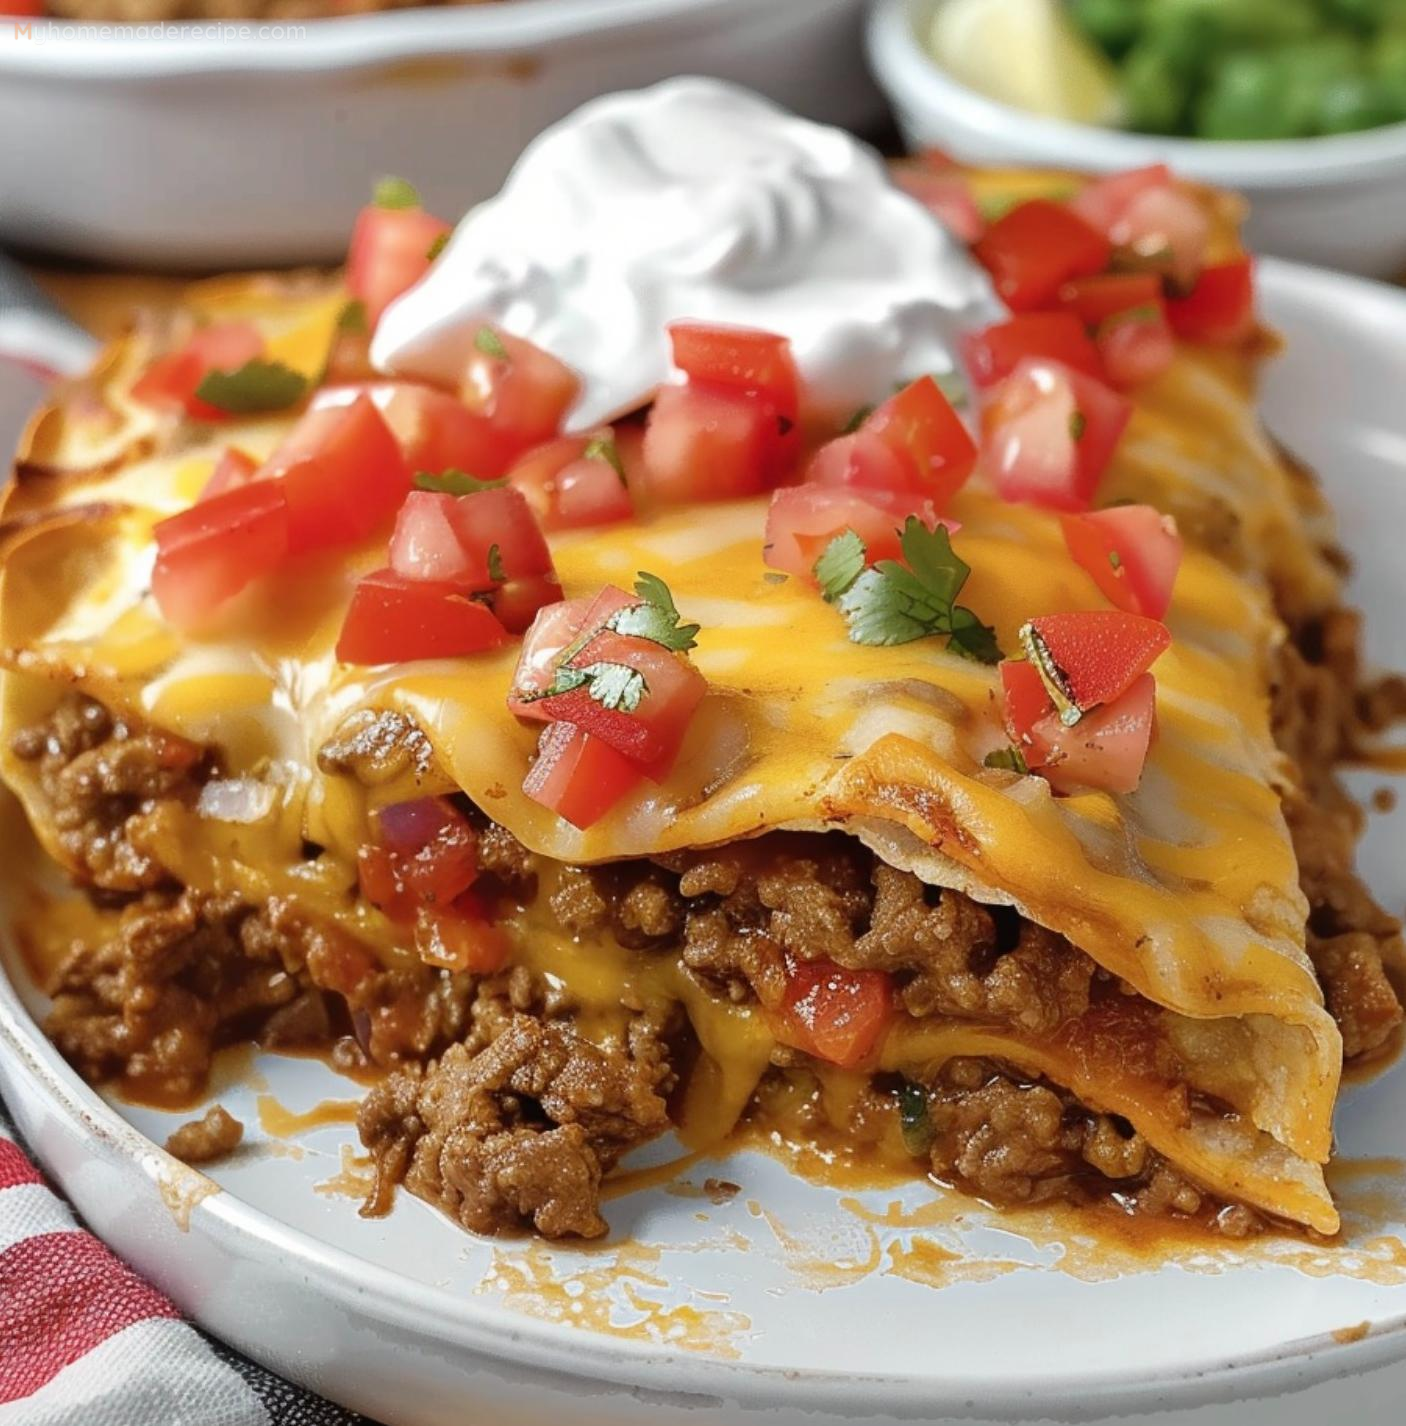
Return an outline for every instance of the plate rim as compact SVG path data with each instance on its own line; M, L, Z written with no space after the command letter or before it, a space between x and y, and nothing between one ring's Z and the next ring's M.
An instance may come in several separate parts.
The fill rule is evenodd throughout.
M1342 1341L1329 1331L1269 1345L1249 1354L1210 1355L1148 1371L1132 1364L1093 1376L1062 1377L1045 1372L1013 1377L854 1373L840 1369L795 1368L725 1359L549 1322L412 1281L277 1219L224 1188L197 1203L189 1221L221 1249L241 1257L292 1264L307 1285L346 1306L375 1292L378 1317L427 1341L626 1390L643 1387L714 1402L721 1396L746 1406L844 1412L956 1410L988 1419L1034 1407L1110 1411L1190 1406L1297 1389L1406 1360L1406 1311L1376 1321L1361 1341ZM12 1111L19 1076L85 1138L103 1140L159 1194L162 1169L191 1172L128 1122L66 1063L27 1012L12 981L0 966L0 1085L10 1091ZM1258 261L1266 309L1274 306L1274 294L1350 294L1406 316L1406 292L1367 279L1270 257ZM197 1322L202 1314L175 1294L179 1305ZM63 1175L44 1162L52 1178L63 1188Z

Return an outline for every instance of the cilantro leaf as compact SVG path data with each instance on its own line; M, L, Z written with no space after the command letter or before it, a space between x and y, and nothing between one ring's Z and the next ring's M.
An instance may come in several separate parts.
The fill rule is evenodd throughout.
M541 696L546 698L572 692L584 687L591 699L607 709L634 713L649 689L642 674L626 665L612 662L599 662L579 668L562 665L556 669L553 680Z
M336 326L339 331L358 334L365 333L369 330L367 311L364 302L359 299L351 299L342 309L337 318Z
M1012 746L994 750L984 757L984 766L988 768L1007 770L1023 776L1029 773L1027 762L1019 748Z
M442 252L450 239L450 233L444 231L435 238L427 251L426 257L428 261L433 262Z
M196 390L197 397L224 412L232 414L253 414L283 410L297 403L306 393L308 382L303 375L280 363L254 359L233 371L212 370L205 375Z
M859 535L851 529L846 529L829 542L813 566L813 572L820 586L822 596L831 604L854 584L864 570L867 563L867 550Z
M508 483L505 478L483 480L454 468L437 473L422 471L415 474L414 485L419 490L465 496L503 487Z
M500 546L495 543L490 545L487 555L487 566L489 577L496 586L505 583L506 576L503 564Z
M642 602L620 610L607 621L606 627L620 634L645 638L675 652L685 652L696 646L696 637L701 627L697 624L684 624L667 585L657 576L641 570L634 587Z
M982 623L972 611L954 603L971 570L952 550L948 531L941 524L930 530L917 516L909 516L899 541L907 565L886 559L860 573L835 601L848 622L851 640L860 644L891 646L935 635L947 635L952 651L983 662L996 662L1001 656L993 629Z
M499 334L491 326L480 326L475 335L474 344L477 350L486 355L499 360L509 360L509 353Z
M378 181L373 192L373 202L375 207L388 210L415 209L421 207L421 199L417 189L404 179L388 176Z
M611 467L619 479L622 486L628 486L625 469L612 433L607 432L590 439L583 451L583 460L601 460Z

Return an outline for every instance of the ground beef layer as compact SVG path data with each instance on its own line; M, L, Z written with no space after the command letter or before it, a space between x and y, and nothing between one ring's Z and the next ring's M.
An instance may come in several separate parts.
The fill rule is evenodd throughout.
M17 755L35 764L59 847L88 893L112 909L109 938L75 947L54 976L50 1036L81 1072L169 1102L198 1094L219 1045L250 1037L269 1047L319 1047L343 1068L379 1072L358 1123L377 1170L368 1213L385 1212L400 1182L474 1232L533 1228L548 1236L601 1234L600 1182L623 1154L669 1127L669 1097L696 1048L675 1005L628 1004L624 1030L603 1044L578 1032L569 996L521 967L484 979L414 964L388 971L369 950L277 898L257 907L180 888L146 849L143 832L170 802L190 803L213 765L205 750L125 723L76 695L14 741ZM1007 909L987 907L884 865L844 834L775 834L732 847L597 868L543 866L505 830L469 808L479 830L480 864L500 895L524 904L541 895L555 921L580 936L605 932L638 956L675 956L699 984L721 1000L777 1002L788 956L890 973L907 1015L956 1017L1047 1035L1120 987L1077 948ZM1378 907L1352 868L1362 817L1333 774L1366 735L1406 709L1398 684L1362 685L1355 617L1342 611L1299 630L1283 653L1275 693L1275 733L1301 775L1284 802L1311 910L1307 942L1351 1059L1380 1053L1403 1020L1390 969L1403 959L1399 924ZM1129 1212L1211 1215L1222 1232L1246 1233L1258 1222L1249 1209L1219 1205L1165 1163L1129 1125L995 1060L951 1060L929 1085L877 1079L856 1107L848 1133L902 1116L914 1165L1000 1204L1115 1198ZM804 1080L811 1067L802 1052L778 1046L772 1077ZM330 749L328 767L356 777L361 763ZM376 743L376 727L359 729L356 747Z

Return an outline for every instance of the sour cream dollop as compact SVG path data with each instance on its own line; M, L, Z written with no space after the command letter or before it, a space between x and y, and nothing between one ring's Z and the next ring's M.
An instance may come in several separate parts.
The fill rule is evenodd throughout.
M844 131L795 118L746 90L709 79L687 78L590 102L526 148L501 192L466 215L425 279L386 310L373 340L373 363L387 373L457 385L481 326L487 322L536 343L575 369L584 385L569 424L584 429L638 407L672 374L667 323L688 319L745 325L786 335L816 404L840 410L885 396L903 379L954 370L956 333L1000 318L1000 310L982 270L922 206L893 185L879 156Z

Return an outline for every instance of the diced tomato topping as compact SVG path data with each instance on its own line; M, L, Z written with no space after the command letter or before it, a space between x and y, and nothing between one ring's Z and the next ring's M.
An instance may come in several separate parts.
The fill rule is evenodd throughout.
M806 487L846 489L893 514L900 514L922 505L932 505L926 493L918 489L914 464L892 446L866 429L829 441L815 453L806 471Z
M491 337L474 345L463 377L462 394L469 408L484 415L496 430L516 443L517 451L524 451L554 437L581 389L577 376L564 364L531 343L500 330L484 328Z
M1060 510L1083 510L1090 504L1132 412L1131 402L1099 381L1054 361L1026 358L994 392L983 414L983 451L985 464L1003 498Z
M1018 315L1006 321L963 336L961 343L964 361L974 383L980 388L988 388L1007 377L1023 359L1028 357L1052 359L1097 378L1104 376L1099 355L1078 317L1066 312L1032 312Z
M893 174L896 184L924 206L956 237L969 245L976 242L985 229L986 224L965 177L918 165L906 164L894 169Z
M221 605L261 576L275 570L289 552L289 511L285 492L278 482L257 482L225 492L158 523L154 529L157 553L151 588L164 617L177 628L199 627Z
M255 478L258 470L258 463L243 451L233 447L227 447L217 462L210 479L201 492L199 500L206 500L248 484Z
M1090 513L1062 516L1064 538L1074 560L1088 572L1108 600L1121 609L1159 621L1167 613L1184 546L1173 519L1146 505L1128 505Z
M762 399L773 407L777 415L793 426L799 417L800 382L788 339L758 329L675 321L669 328L675 365L689 378L690 384L702 384Z
M486 591L495 587L495 568L506 579L535 578L553 573L550 553L544 537L523 494L508 485L461 497L439 492L413 490L401 506L390 546L391 569L408 579L447 582L463 590Z
M424 963L453 972L483 975L493 974L502 969L509 959L511 947L506 933L487 918L481 901L472 890L457 899L446 912L421 908L416 917L414 939L416 952Z
M1047 199L1034 199L1016 206L991 226L974 245L973 252L992 275L998 295L1016 312L1047 306L1064 283L1102 271L1108 264L1112 246L1105 235L1065 206Z
M359 878L363 895L394 920L411 920L419 907L447 908L471 886L478 876L477 836L466 818L444 797L426 797L385 807L376 815L377 841L358 853Z
M648 497L656 504L680 504L741 498L764 490L769 485L778 433L778 417L769 404L724 389L691 385L663 387L657 394L648 419L643 450Z
M1107 273L1064 284L1059 290L1057 301L1062 310L1073 314L1087 327L1096 327L1110 317L1135 309L1162 304L1163 289L1160 277L1151 273Z
M1243 341L1252 334L1256 326L1254 297L1253 260L1247 256L1229 262L1206 267L1189 296L1169 301L1167 305L1168 319L1177 335L1187 340L1230 346Z
M500 477L519 452L518 444L495 429L485 417L468 409L457 397L429 386L403 381L377 381L321 388L311 403L314 410L349 404L362 393L373 401L397 440L411 472L439 474L454 468L485 480Z
M1164 165L1156 165L1094 181L1069 205L1108 236L1118 253L1115 260L1165 275L1175 287L1190 288L1204 262L1210 231L1209 219L1194 197L1177 186Z
M1122 610L1096 610L1043 615L1028 622L1047 654L1057 682L1077 709L1085 711L1116 700L1149 668L1170 644L1170 633L1160 621Z
M1176 343L1161 303L1124 312L1106 319L1097 329L1094 341L1107 379L1115 386L1126 389L1154 380L1170 368L1176 356Z
M563 591L555 572L545 574L507 580L490 593L489 600L496 617L511 634L522 634L527 630L542 609L562 601Z
M901 558L899 534L904 518L863 499L857 490L807 485L782 489L774 492L768 513L764 547L764 561L770 568L808 579L813 578L813 566L827 545L844 530L853 530L865 544L870 561Z
M133 385L131 394L134 399L148 406L177 406L193 419L210 422L228 420L228 413L200 399L196 393L206 376L215 371L233 372L262 355L265 348L264 337L251 321L234 321L211 324L196 331L180 349L156 359Z
M540 737L537 757L524 781L523 792L531 799L552 810L581 830L591 826L645 779L639 767L608 744L569 723L548 724Z
M930 375L914 381L877 407L864 424L863 432L879 439L910 463L916 477L916 488L942 510L970 476L977 459L977 448L956 410Z
M353 545L365 540L390 520L410 489L410 473L397 442L373 402L363 394L347 406L307 411L262 469L260 479L277 478L287 495L290 522L290 551L294 554Z
M886 972L871 970L849 970L827 959L803 960L786 953L786 987L781 1003L770 1012L778 1039L817 1058L849 1069L860 1064L874 1052L896 1014L892 980Z
M515 700L544 692L552 682L556 668L563 654L585 628L588 614L597 609L596 626L602 625L615 610L627 607L638 601L613 586L607 586L602 595L594 599L584 597L561 601L542 608L533 622L524 639L513 681L513 694L508 705L516 712Z
M437 241L451 231L450 225L417 207L385 208L373 204L363 208L354 225L347 261L346 283L352 296L363 303L368 322L373 328L391 302L419 281L431 266L430 252Z
M497 648L507 642L507 630L486 604L469 598L463 589L455 584L408 579L389 568L363 577L356 586L336 649L338 660L348 664L373 665L425 659L459 657Z
M1155 728L1155 678L1143 672L1118 699L1084 714L1075 725L1067 726L1060 719L1036 670L1027 662L1007 661L1001 665L1007 731L1032 770L1038 770L1059 792L1072 793L1086 788L1124 794L1137 789Z
M552 530L600 526L628 520L633 516L633 507L625 481L604 451L607 443L613 444L614 437L608 428L587 436L562 437L526 454L509 471L510 482L524 493L545 529Z

